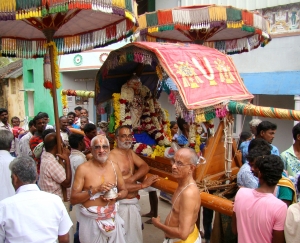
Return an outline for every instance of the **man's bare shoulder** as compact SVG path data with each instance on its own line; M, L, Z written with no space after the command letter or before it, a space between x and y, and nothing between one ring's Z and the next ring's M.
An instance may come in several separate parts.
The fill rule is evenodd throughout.
M182 192L182 198L185 200L198 200L200 197L200 192L196 184L193 184L189 186Z
M109 154L109 158L113 158L119 155L119 153L118 148L115 148L111 150Z
M77 171L78 170L82 172L86 170L91 168L93 165L92 161L90 160L87 161L81 164L77 167Z

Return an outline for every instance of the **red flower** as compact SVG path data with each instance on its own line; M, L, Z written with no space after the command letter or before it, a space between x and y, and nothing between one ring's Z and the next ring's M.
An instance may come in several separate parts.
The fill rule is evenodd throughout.
M122 104L126 104L127 102L127 100L121 99L119 99L120 103Z

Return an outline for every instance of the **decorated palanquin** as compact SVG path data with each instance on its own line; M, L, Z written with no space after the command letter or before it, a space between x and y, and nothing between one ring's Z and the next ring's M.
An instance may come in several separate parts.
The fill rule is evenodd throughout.
M254 97L246 89L230 57L214 49L194 44L181 44L136 42L127 45L110 53L107 59L98 72L95 90L95 106L113 98L114 116L114 122L115 128L121 125L130 125L135 133L145 132L155 141L153 146L141 143L134 144L134 149L151 167L150 173L158 174L161 178L154 186L166 192L173 193L177 185L171 173L171 166L168 158L163 157L166 147L170 146L171 137L170 133L168 111L162 109L158 101L160 93L164 90L169 94L169 98L174 107L177 116L184 118L190 125L188 146L195 148L199 152L201 139L199 129L200 123L205 123L213 134L213 119L218 117L221 121L214 135L208 139L206 148L202 152L206 162L198 166L195 177L202 194L202 201L203 205L228 214L232 214L232 206L231 202L219 196L215 196L204 192L217 192L221 190L220 194L224 197L231 192L236 185L234 180L240 166L240 154L236 152L236 145L232 138L233 122L229 115L228 106L229 102L236 101L246 104ZM172 80L176 87L175 89L168 84L167 79Z

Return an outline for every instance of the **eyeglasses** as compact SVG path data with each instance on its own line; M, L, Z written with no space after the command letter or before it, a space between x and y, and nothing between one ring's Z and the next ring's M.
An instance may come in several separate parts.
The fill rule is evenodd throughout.
M170 162L172 166L175 165L177 167L181 167L189 165L193 165L191 164L183 164L182 162L178 161L171 160Z
M126 135L128 134L121 134L123 135L119 135L117 136L123 139L128 138L128 139L132 139L133 137L133 135L131 134Z
M109 148L109 146L107 145L101 145L103 146L99 145L96 145L92 147L96 150L99 150L101 148L104 150L108 150Z

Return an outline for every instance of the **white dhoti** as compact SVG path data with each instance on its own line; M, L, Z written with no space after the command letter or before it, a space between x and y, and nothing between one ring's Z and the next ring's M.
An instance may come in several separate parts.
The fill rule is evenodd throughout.
M119 207L118 212L121 218L124 220L125 224L125 231L126 233L125 238L127 243L142 243L143 241L142 228L142 222L140 212L140 207L138 203L138 199L136 198L132 198L134 199L124 199L119 201Z
M117 210L117 205L115 204L113 205L108 205L104 207L98 206L94 206L86 208L81 205L80 210L81 214L79 218L80 227L79 228L79 238L81 243L126 243L125 238L124 220L118 215Z

